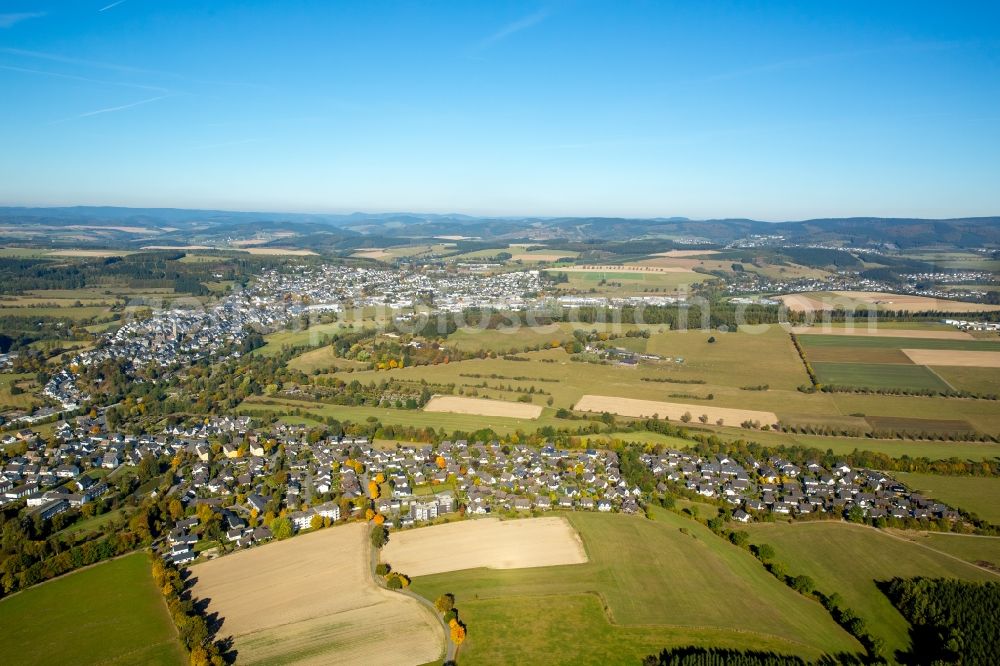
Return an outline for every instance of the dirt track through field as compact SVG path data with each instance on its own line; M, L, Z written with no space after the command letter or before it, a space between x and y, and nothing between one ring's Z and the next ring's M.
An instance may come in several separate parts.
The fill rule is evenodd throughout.
M415 599L377 587L370 570L368 526L358 523L331 528L239 552L191 567L195 597L209 600L207 613L218 613L224 620L219 637L234 636L239 663L356 664L422 664L441 658L444 639L437 619Z
M588 561L580 536L564 517L544 517L502 521L493 518L470 520L392 533L389 544L382 550L382 560L389 563L395 570L414 576L483 567L495 569L513 569L578 564Z
M843 328L825 327L821 325L811 326L797 326L792 328L791 332L797 335L831 335L883 337L922 339L940 339L971 340L975 338L964 331L930 330L911 330L884 328L868 328L865 323L859 323L853 328Z
M717 407L705 405L665 402L588 394L581 397L574 407L576 411L604 412L631 417L650 417L654 415L671 420L680 420L685 413L690 413L692 423L698 423L698 418L703 415L709 416L707 422L714 424L721 418L725 425L738 425L747 420L758 421L762 424L772 425L778 422L778 418L773 412Z
M505 417L525 419L537 419L543 410L541 406L524 403L509 402L505 401L457 396L434 396L424 407L424 411L486 416Z
M915 364L934 366L949 366L995 368L1000 368L1000 352L991 351L941 350L919 349L901 349Z

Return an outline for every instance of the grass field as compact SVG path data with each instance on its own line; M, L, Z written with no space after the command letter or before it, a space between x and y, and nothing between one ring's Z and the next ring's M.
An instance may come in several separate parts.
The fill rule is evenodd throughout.
M265 404L259 399L250 398L237 407L238 411L261 410L279 413L287 413L297 408L302 409L305 416L317 423L330 416L342 421L364 422L368 417L375 417L384 424L407 425L422 427L444 428L448 432L459 430L470 432L484 428L491 428L499 434L510 434L526 428L526 423L523 419L495 416L487 417L464 414L443 413L373 407L347 406L275 399L276 405ZM545 425L562 426L565 422L554 418L552 409L543 409L542 416L530 423L532 428L541 427ZM293 416L292 422L302 420Z
M993 368L965 367L953 366L932 366L932 371L957 390L962 390L980 393L1000 393L1000 370Z
M875 433L883 433L887 431L903 431L911 433L934 435L940 434L969 432L974 430L968 422L956 419L930 419L878 416L870 416L866 418Z
M713 277L691 271L667 272L621 272L609 270L582 272L567 272L568 281L557 286L563 291L579 291L594 295L617 296L644 295L652 293L671 294L677 291L686 291L688 287L704 282ZM546 269L554 273L561 272L558 267Z
M854 652L860 649L856 642L837 626L819 604L805 599L771 577L750 555L724 542L699 523L664 510L654 509L656 519L579 512L566 514L583 539L590 562L577 565L501 571L477 569L414 578L412 589L432 600L444 592L452 592L469 631L459 659L478 664L538 663L559 664L638 663L644 656L668 646L695 645L771 650L816 658L822 653Z
M313 346L319 346L325 336L331 336L345 329L345 323L334 322L327 324L317 324L307 329L287 331L280 331L266 335L264 339L267 344L253 351L256 355L272 356L281 352L284 347Z
M948 533L904 531L900 530L893 533L917 544L923 545L972 563L986 563L1000 570L1000 537L994 537Z
M731 427L720 428L712 426L702 428L699 424L698 429L713 433L724 440L751 439L766 445L799 446L813 447L822 451L831 450L836 454L848 454L855 450L880 452L896 457L907 455L911 457L926 457L932 460L948 459L953 457L976 460L991 459L1000 456L1000 444L990 443L917 441L894 439L878 439L824 436L778 432L754 432L749 438L745 430ZM620 437L627 440L631 438L633 433L625 433ZM645 433L634 433L641 436Z
M1000 526L1000 477L971 477L949 476L915 473L898 473L899 479L909 486L925 495L975 514L982 518Z
M110 311L108 307L98 306L37 307L16 306L12 307L0 307L0 315L12 317L28 317L67 318L75 320L89 319L100 316L107 315Z
M288 361L288 367L309 374L316 370L323 372L352 369L357 370L365 370L369 367L369 363L341 358L335 355L335 351L333 345L329 345L303 353Z
M0 373L0 410L13 409L31 409L44 403L33 392L38 389L34 374ZM16 395L11 393L11 389L16 384L23 392Z
M891 657L897 650L907 650L909 645L909 625L877 587L875 582L888 580L893 577L928 576L958 577L969 580L1000 580L992 574L944 555L925 549L872 528L844 523L823 521L810 523L761 523L748 526L752 543L768 543L775 548L777 561L785 565L790 575L804 574L813 578L819 590L827 594L838 593L845 599L845 604L865 620L869 632L885 641L887 655Z
M950 387L930 370L923 366L899 364L875 363L836 363L816 362L811 364L820 384L843 386L854 386L878 389L898 389L947 391Z
M669 369L669 377L705 379L706 383L736 387L767 382L771 387L792 389L809 380L788 335L778 327L769 327L759 334L746 331L722 334L717 332L697 330L674 331L653 336L648 341L647 352L685 360L680 367ZM716 338L714 343L707 342L710 337Z
M153 582L148 554L136 553L116 560L100 564L36 586L0 602L0 650L5 664L186 664L187 660L162 596Z

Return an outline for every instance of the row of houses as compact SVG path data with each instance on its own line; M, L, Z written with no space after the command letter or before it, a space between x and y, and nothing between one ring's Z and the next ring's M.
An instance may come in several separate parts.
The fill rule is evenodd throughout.
M855 469L841 461L827 469L814 460L801 465L775 456L761 462L752 458L740 461L723 454L708 458L669 449L660 454L644 454L643 459L650 470L660 481L658 491L669 490L669 483L680 485L707 498L721 499L739 511L733 512L737 520L748 522L755 515L766 511L781 515L803 515L817 512L842 513L856 507L868 518L958 519L959 514L948 506L913 493L902 484L879 470Z

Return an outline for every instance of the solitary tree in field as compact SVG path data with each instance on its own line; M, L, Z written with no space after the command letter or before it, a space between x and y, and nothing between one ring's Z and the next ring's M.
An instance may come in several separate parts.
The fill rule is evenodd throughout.
M680 417L681 421L685 423L689 423L691 421L692 417L691 412L687 411Z

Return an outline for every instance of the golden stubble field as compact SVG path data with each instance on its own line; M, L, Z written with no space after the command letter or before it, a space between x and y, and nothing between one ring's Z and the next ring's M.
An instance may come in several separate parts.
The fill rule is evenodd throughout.
M797 335L828 335L880 337L923 339L968 340L976 339L966 332L956 330L952 331L942 330L912 330L904 329L868 327L862 322L852 328L825 326L820 325L814 326L796 326L791 328L791 332Z
M382 560L389 563L394 569L411 576L418 576L474 568L515 569L586 563L588 559L580 536L564 517L544 517L505 521L489 518L464 521L409 530L392 534L389 543L382 551Z
M932 366L948 366L990 368L1000 368L1000 352L991 351L957 350L908 349L901 350L914 364Z
M709 423L715 424L721 418L726 425L737 425L747 420L758 421L762 424L772 425L778 422L778 417L772 412L719 407L705 405L655 401L587 394L581 397L574 407L576 411L597 412L604 412L631 417L650 417L654 415L671 420L680 420L685 413L689 413L694 423L701 415L707 415Z
M424 411L499 417L506 417L526 419L536 419L542 414L542 407L537 405L488 399L438 395L433 397L424 407Z
M191 567L195 597L209 601L207 611L224 619L219 637L233 636L238 663L353 664L424 664L442 657L444 636L437 618L415 599L377 587L370 569L370 548L367 525L358 523L327 529L239 552Z
M913 312L939 311L946 312L978 312L1000 310L1000 306L978 303L972 303L920 296L875 292L849 291L837 291L820 293L796 293L783 295L778 297L790 310L807 312L829 310L839 307L847 308L873 305L880 309L889 310L905 310Z

